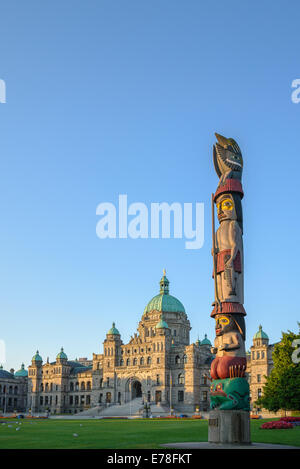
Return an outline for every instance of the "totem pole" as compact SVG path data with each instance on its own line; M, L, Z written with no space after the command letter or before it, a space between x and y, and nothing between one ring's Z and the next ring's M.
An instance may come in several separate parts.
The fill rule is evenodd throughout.
M244 317L246 313L243 306L244 297L243 223L242 206L241 201L243 197L242 180L243 161L241 151L237 143L232 139L215 134L218 141L213 148L213 159L216 172L219 178L219 182L216 192L212 194L213 264L213 273L215 289L215 300L213 304L214 308L211 315L215 320L215 329L216 337L211 351L216 356L211 364L211 390L210 394L211 406L209 425L209 441L220 443L250 443L249 420L249 385L245 377L246 363L245 340L245 324ZM214 220L214 208L216 204L219 227L215 233Z

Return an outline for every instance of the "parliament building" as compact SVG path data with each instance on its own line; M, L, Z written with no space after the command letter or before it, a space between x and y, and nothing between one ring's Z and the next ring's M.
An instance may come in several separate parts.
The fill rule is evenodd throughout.
M144 310L136 331L127 344L123 343L120 333L114 322L103 343L103 353L94 353L92 359L69 360L62 347L54 362L44 362L37 350L27 371L23 365L17 372L0 369L0 411L5 412L22 411L34 414L49 412L53 414L73 414L95 408L101 416L101 410L113 405L121 406L139 397L143 404L149 403L150 406L160 406L162 410L172 409L176 412L186 413L205 412L209 410L210 364L214 357L211 353L211 343L205 335L202 341L198 340L194 343L190 343L190 323L183 305L178 299L169 294L169 282L164 272L160 282L160 293L153 297ZM272 349L267 336L260 327L254 338L248 360L247 372L253 402L261 393L264 382L272 367Z

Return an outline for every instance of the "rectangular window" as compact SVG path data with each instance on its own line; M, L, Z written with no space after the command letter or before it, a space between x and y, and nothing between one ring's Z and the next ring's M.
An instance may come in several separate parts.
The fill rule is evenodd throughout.
M184 400L184 391L178 391L178 402L183 402Z

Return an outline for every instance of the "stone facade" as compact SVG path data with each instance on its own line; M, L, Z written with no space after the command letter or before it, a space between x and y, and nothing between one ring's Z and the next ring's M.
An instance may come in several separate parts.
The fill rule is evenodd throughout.
M247 371L250 387L251 408L254 409L253 403L262 395L264 386L266 382L266 378L270 373L273 367L272 355L275 344L269 344L269 339L266 333L262 330L262 326L259 326L259 330L253 338L253 343L248 354L247 361ZM257 409L258 412L261 409Z
M0 413L13 412L22 412L26 411L27 405L27 391L28 393L27 383L28 383L26 370L24 369L24 365L22 365L22 369L15 373L12 368L9 372L0 367Z
M123 344L120 334L115 325L109 330L104 341L102 354L94 353L91 363L87 360L69 361L63 350L58 354L55 362L43 364L38 351L28 369L28 405L32 413L43 412L48 410L52 413L76 413L91 407L125 403L137 397L142 397L144 402L161 405L179 411L193 412L197 409L207 411L209 406L209 370L212 357L210 349L211 345L208 339L190 344L190 323L184 308L180 301L169 294L169 282L165 275L160 282L160 293L150 301L144 311L136 332L127 344Z

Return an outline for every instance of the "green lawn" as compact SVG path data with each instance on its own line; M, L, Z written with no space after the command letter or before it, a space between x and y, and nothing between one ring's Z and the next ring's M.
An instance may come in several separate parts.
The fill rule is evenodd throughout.
M44 449L65 448L73 449L77 448L118 449L137 449L141 448L158 449L160 444L178 442L207 441L208 423L204 420L176 420L172 421L158 420L37 420L30 421L25 419L6 421L5 426L3 420L0 421L0 449L28 448L33 449L40 448ZM259 427L265 420L251 421L252 441L256 442L275 443L300 446L300 425L290 430L260 430ZM20 430L16 430L16 426L20 426ZM73 433L79 435L74 438ZM16 424L21 422L21 426ZM7 425L12 425L11 429Z

